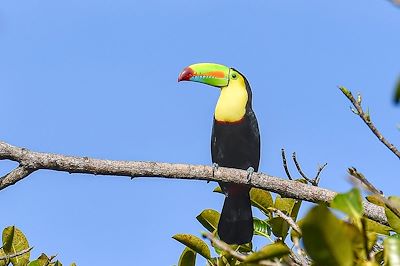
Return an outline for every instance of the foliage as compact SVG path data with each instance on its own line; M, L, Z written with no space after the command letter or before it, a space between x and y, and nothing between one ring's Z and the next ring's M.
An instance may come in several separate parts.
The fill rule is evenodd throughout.
M371 265L400 265L400 218L390 211L379 198L373 195L368 196L367 199L384 206L388 217L389 225L384 225L364 217L361 192L355 188L346 193L337 194L330 204L330 208L322 203L310 209L303 219L297 221L297 216L301 204L298 200L276 196L275 201L269 192L253 187L250 194L252 205L261 211L264 217L254 217L254 235L258 235L264 238L267 244L258 250L253 250L252 243L240 246L234 245L229 246L218 239L217 226L220 214L215 210L207 209L201 212L196 218L221 244L211 241L211 249L215 252L213 257L205 241L192 235L186 234L179 234L172 237L186 246L180 257L178 266L195 265L197 253L207 260L207 265L219 266L246 265L345 265ZM299 233L290 226L289 219L297 223ZM396 204L400 204L400 197L389 197ZM275 210L280 210L286 217L277 215ZM213 191L220 193L220 187ZM287 237L290 231L290 238Z
M56 256L50 256L50 257L43 253L36 259L30 261L30 251L33 249L29 245L28 241L23 232L14 226L9 226L4 229L2 235L2 246L0 249L0 266L12 265L15 266L62 266L61 262L57 260L54 260ZM73 262L70 266L77 266Z

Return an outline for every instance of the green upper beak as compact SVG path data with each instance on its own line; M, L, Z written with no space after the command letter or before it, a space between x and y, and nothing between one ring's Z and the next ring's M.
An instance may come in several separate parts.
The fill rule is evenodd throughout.
M178 78L178 82L181 81L191 81L198 82L206 84L217 87L226 87L229 82L229 78L230 68L226 66L218 64L212 63L197 63L199 64L194 64L187 67L183 69Z

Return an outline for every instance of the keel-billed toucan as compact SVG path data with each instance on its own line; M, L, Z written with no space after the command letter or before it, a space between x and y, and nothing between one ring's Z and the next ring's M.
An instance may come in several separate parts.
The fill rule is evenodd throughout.
M230 68L223 65L210 63L201 63L188 66L180 73L178 81L192 81L206 84L220 88L220 95L215 110L211 141L211 147L212 161L215 167L220 166L248 170L250 176L253 171L258 171L260 155L260 138L257 120L252 108L252 94L250 86L246 78L234 68ZM246 185L230 183L220 182L219 185L226 196L218 225L218 234L221 240L229 244L243 244L251 241L253 233L253 220L249 193L250 187Z

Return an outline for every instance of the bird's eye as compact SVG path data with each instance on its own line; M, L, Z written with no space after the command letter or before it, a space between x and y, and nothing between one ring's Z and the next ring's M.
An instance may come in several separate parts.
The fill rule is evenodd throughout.
M233 73L232 76L233 79L236 79L237 78L237 74L235 73Z

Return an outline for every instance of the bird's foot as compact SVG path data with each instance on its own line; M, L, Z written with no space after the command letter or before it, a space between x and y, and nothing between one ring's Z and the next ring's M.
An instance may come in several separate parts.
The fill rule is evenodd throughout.
M212 166L212 176L214 177L216 171L218 170L219 166L217 163L213 163Z
M218 169L219 167L219 165L217 163L213 163L212 166L212 176L214 179L215 173ZM211 180L207 181L207 183L211 182L209 181Z
M252 167L249 167L247 170L247 179L248 183L251 183L251 178L253 174L255 171L256 170Z

